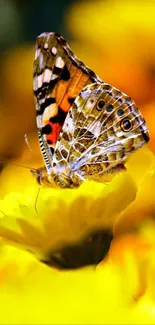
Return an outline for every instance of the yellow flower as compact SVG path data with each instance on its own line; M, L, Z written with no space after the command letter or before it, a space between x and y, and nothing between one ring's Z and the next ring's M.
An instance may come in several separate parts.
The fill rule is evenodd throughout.
M155 269L154 260L155 249L154 238L155 227L154 222L149 221L155 210L153 198L155 161L153 153L146 147L133 154L126 165L127 171L116 175L111 182L102 184L90 181L82 184L78 189L56 189L39 187L25 168L9 166L4 169L1 176L1 196L6 193L0 202L0 235L2 239L0 249L0 291L1 313L0 324L34 324L38 323L47 324L113 324L125 324L129 323L154 324L155 318L154 276ZM103 260L97 267L93 266L67 271L59 271L40 262L39 259L51 265L55 264L65 268L74 268ZM96 259L90 258L91 244L92 239L96 243L91 253L95 255ZM97 238L89 232L100 229L101 236ZM114 232L114 238L110 245L112 237L112 228ZM29 250L35 254L30 253L23 250ZM134 216L134 221L132 218L131 209ZM121 234L126 231L129 234ZM88 249L85 254L86 245Z
M95 243L96 238L102 238L99 248L98 257L85 263L99 262L104 256L108 250L112 236L113 229L115 236L123 232L133 229L139 225L143 219L149 217L154 214L155 208L153 197L155 158L152 152L146 147L134 154L126 165L127 172L120 173L113 178L111 182L105 183L88 182L84 183L77 189L60 189L39 187L35 182L30 174L29 170L13 166L4 168L1 178L0 224L0 235L6 240L30 250L40 258L52 264L56 261L61 264L69 263L72 266L77 266L76 261L69 261L71 255L83 260L79 266L84 264L90 250L94 252L90 242ZM68 249L69 244L78 245L72 252L71 248L68 258ZM80 245L80 240L87 248L86 253ZM145 188L147 188L147 197L145 194ZM65 255L65 262L62 261ZM98 236L95 237L98 230ZM3 199L2 194L5 194Z
M155 250L154 237L155 225L149 223L146 231L142 230L136 235L126 235L114 240L107 258L96 269L92 266L73 271L60 271L46 266L38 261L29 253L8 245L1 244L0 257L0 297L1 311L0 324L130 324L154 324L155 320L154 276L155 272L154 258ZM151 229L152 234L151 239L148 235Z
M132 156L130 160L127 164L128 172L132 176L136 183L138 190L136 196L136 198L120 215L118 222L116 223L114 231L115 235L127 231L129 232L130 230L137 229L143 220L150 218L154 218L155 214L155 191L154 193L155 185L155 157L153 153L146 147L137 152L136 154Z
M62 246L65 246L83 239L86 235L92 231L103 229L105 233L105 237L108 236L110 242L112 235L112 228L119 214L135 199L137 188L129 173L124 172L115 176L111 182L105 183L88 182L84 183L77 189L69 189L41 188L34 183L30 186L26 187L23 191L17 192L8 192L0 202L0 236L6 239L29 249L37 254L42 258L47 254ZM13 167L14 173L11 183L13 187L13 179L21 179L21 174L17 173ZM22 178L20 182L23 187L23 168L22 171ZM126 191L126 184L128 184L128 191ZM29 183L29 178L24 179ZM2 178L5 179L3 173Z
M132 323L134 318L137 323L148 323L147 317L150 317L149 323L154 323L155 313L155 304L154 285L155 265L154 261L155 247L154 239L155 231L155 223L148 220L147 222L143 222L142 226L139 229L138 233L130 233L119 237L112 242L108 256L108 258L101 263L98 267L102 267L108 263L109 265L113 264L118 266L121 268L122 276L126 284L124 288L125 293L124 298L129 303L130 300L130 313L131 321L127 320ZM126 323L127 319L123 322Z

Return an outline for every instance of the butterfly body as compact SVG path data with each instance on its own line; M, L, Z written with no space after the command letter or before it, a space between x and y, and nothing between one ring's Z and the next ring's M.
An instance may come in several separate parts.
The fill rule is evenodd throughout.
M104 175L121 169L126 161L130 153L144 145L149 139L149 135L147 127L142 115L136 106L133 100L120 91L104 82L91 70L82 63L72 52L63 38L57 34L53 33L44 33L37 38L34 67L34 91L36 103L38 133L39 137L41 151L44 159L47 173L45 177L40 170L41 179L47 181L47 183L61 187L78 187L81 183L87 179L93 179L98 181L102 181Z

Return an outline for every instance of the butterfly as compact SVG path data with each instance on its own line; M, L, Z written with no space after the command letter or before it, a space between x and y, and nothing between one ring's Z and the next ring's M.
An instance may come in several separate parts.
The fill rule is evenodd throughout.
M143 146L149 139L149 132L144 119L133 100L128 96L114 87L106 83L74 55L64 38L56 33L43 33L37 37L35 51L33 82L39 143L45 166L37 170L35 175L39 182L63 188L73 188L77 187L84 181L88 179L96 180L100 182L106 173L113 173L123 168L126 161L131 152Z

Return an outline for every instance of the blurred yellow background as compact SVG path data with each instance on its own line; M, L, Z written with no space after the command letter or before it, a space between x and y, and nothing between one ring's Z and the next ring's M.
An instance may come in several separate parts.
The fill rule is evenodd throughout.
M154 292L155 264L154 260L155 250L155 155L155 90L155 45L154 41L155 27L155 0L37 0L0 0L0 65L1 69L0 106L0 156L14 160L2 171L0 193L5 198L0 200L0 288L1 316L0 323L33 324L41 323L52 324L91 324L95 323L106 324L136 324L155 324L155 297ZM32 87L34 49L35 39L40 32L55 31L64 36L76 55L105 81L118 88L133 98L144 115L150 131L151 138L149 145L152 151L146 146L135 153L127 163L127 173L120 173L110 184L101 184L85 183L76 190L50 189L38 186L27 168L22 168L22 165L36 168L41 166L41 157L36 132L35 110ZM77 239L92 226L95 230L96 224L111 230L114 237L108 254L97 268L93 267L61 272L35 260L34 256L46 256L47 248L52 249L60 242ZM101 248L96 240L93 256L98 256ZM26 133L31 151L23 138ZM3 247L3 240L10 244ZM12 166L13 162L21 167Z
M32 1L26 0L7 0L0 3L0 28L1 32L0 39L1 54L0 59L2 80L1 78L0 123L1 134L0 141L0 156L11 158L18 157L26 148L26 144L24 138L24 134L28 134L28 139L31 144L31 134L35 134L36 130L35 115L35 111L32 88L32 71L35 39L39 33L46 31L56 31L64 36L75 53L92 69L105 81L125 92L134 99L144 115L151 134L150 146L155 152L155 115L154 111L155 103L155 47L154 43L155 25L155 1L132 0L128 1L114 0L97 0L93 1L59 0L55 1L45 0ZM38 152L37 139L32 146L32 156Z

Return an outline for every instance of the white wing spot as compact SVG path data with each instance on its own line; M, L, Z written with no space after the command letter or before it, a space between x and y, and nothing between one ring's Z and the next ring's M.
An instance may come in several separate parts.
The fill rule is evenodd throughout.
M43 114L43 123L46 123L48 119L49 120L52 116L53 118L58 112L58 107L56 103L55 103L53 104L52 104L46 107Z
M44 57L42 53L40 53L39 60L40 68L43 69L44 67L44 62L45 64L44 60Z
M44 74L44 82L45 82L49 83L51 78L52 72L50 69L45 69Z
M44 45L44 49L47 49L48 47L48 43L45 43Z
M56 61L55 66L59 68L63 68L65 64L65 63L61 57L59 57L61 56L57 57Z
M43 80L43 72L41 75L37 76L38 89L39 88L42 86Z
M55 47L53 47L51 51L52 51L53 55L56 55L57 53L57 48Z

